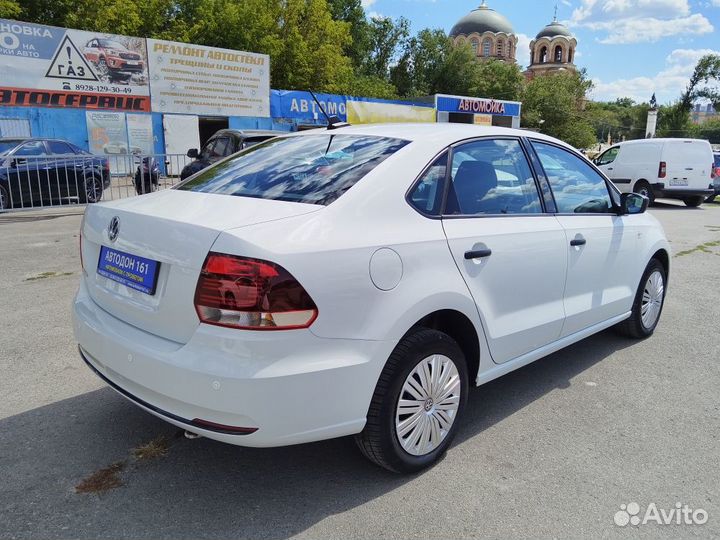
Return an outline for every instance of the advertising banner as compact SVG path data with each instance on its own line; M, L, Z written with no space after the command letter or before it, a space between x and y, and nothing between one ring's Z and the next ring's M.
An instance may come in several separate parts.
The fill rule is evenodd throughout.
M271 90L271 117L276 118L285 118L303 120L319 120L322 124L327 123L324 116L309 92L303 91ZM337 116L342 122L347 120L346 102L348 96L316 93L316 97L329 116Z
M0 105L21 106L38 106L113 110L150 111L150 106L146 48L144 39L140 38L68 29L0 19Z
M145 156L154 154L154 139L152 121L152 116L144 114L126 114L129 149L130 153L136 154L140 154Z
M152 107L154 112L203 115L268 117L270 113L269 95L270 63L268 55L229 50L153 39L147 39Z
M399 122L435 122L436 118L435 109L431 107L364 101L347 101L347 114L348 122L352 124L380 123Z
M110 169L113 174L125 171L127 167L128 141L125 112L86 111L86 122L88 134L88 140L90 152L97 155L107 155L109 159Z

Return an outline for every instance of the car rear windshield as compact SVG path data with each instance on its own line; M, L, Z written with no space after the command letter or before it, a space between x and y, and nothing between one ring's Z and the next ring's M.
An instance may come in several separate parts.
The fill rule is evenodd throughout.
M330 204L386 159L406 145L410 141L392 138L335 134L324 134L274 138L253 146L230 158L220 162L177 186L181 190L193 191L324 205Z
M8 152L17 146L21 141L18 141L13 140L9 141L0 141L0 155L2 155Z

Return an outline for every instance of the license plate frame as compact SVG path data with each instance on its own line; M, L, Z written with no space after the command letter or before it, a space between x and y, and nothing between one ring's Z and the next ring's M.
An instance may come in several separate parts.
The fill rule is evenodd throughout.
M111 280L148 295L153 296L156 291L159 272L161 263L155 260L143 257L105 246L101 246L96 273Z

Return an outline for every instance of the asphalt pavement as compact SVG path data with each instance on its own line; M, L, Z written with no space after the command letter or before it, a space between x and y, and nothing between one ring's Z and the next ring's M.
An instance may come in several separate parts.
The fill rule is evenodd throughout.
M695 210L670 202L650 210L664 224L675 254L665 310L655 335L644 341L627 340L608 330L473 391L455 444L436 467L412 477L387 473L363 459L350 438L277 449L244 449L204 439L188 440L175 428L133 406L97 379L78 358L70 317L70 304L79 280L78 234L81 216L71 209L0 214L0 538L459 538L484 537L720 538L720 204L707 204ZM656 521L618 526L636 510L641 519L651 505L667 514L679 504L706 512L707 523L663 525Z

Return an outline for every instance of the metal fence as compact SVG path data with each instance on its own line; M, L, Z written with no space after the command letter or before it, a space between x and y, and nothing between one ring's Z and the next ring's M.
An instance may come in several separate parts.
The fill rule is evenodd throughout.
M192 160L185 155L177 154L158 154L154 155L109 155L103 156L81 155L33 156L20 156L0 157L0 183L0 212L15 210L73 205L121 199L170 187L179 182L182 169Z

